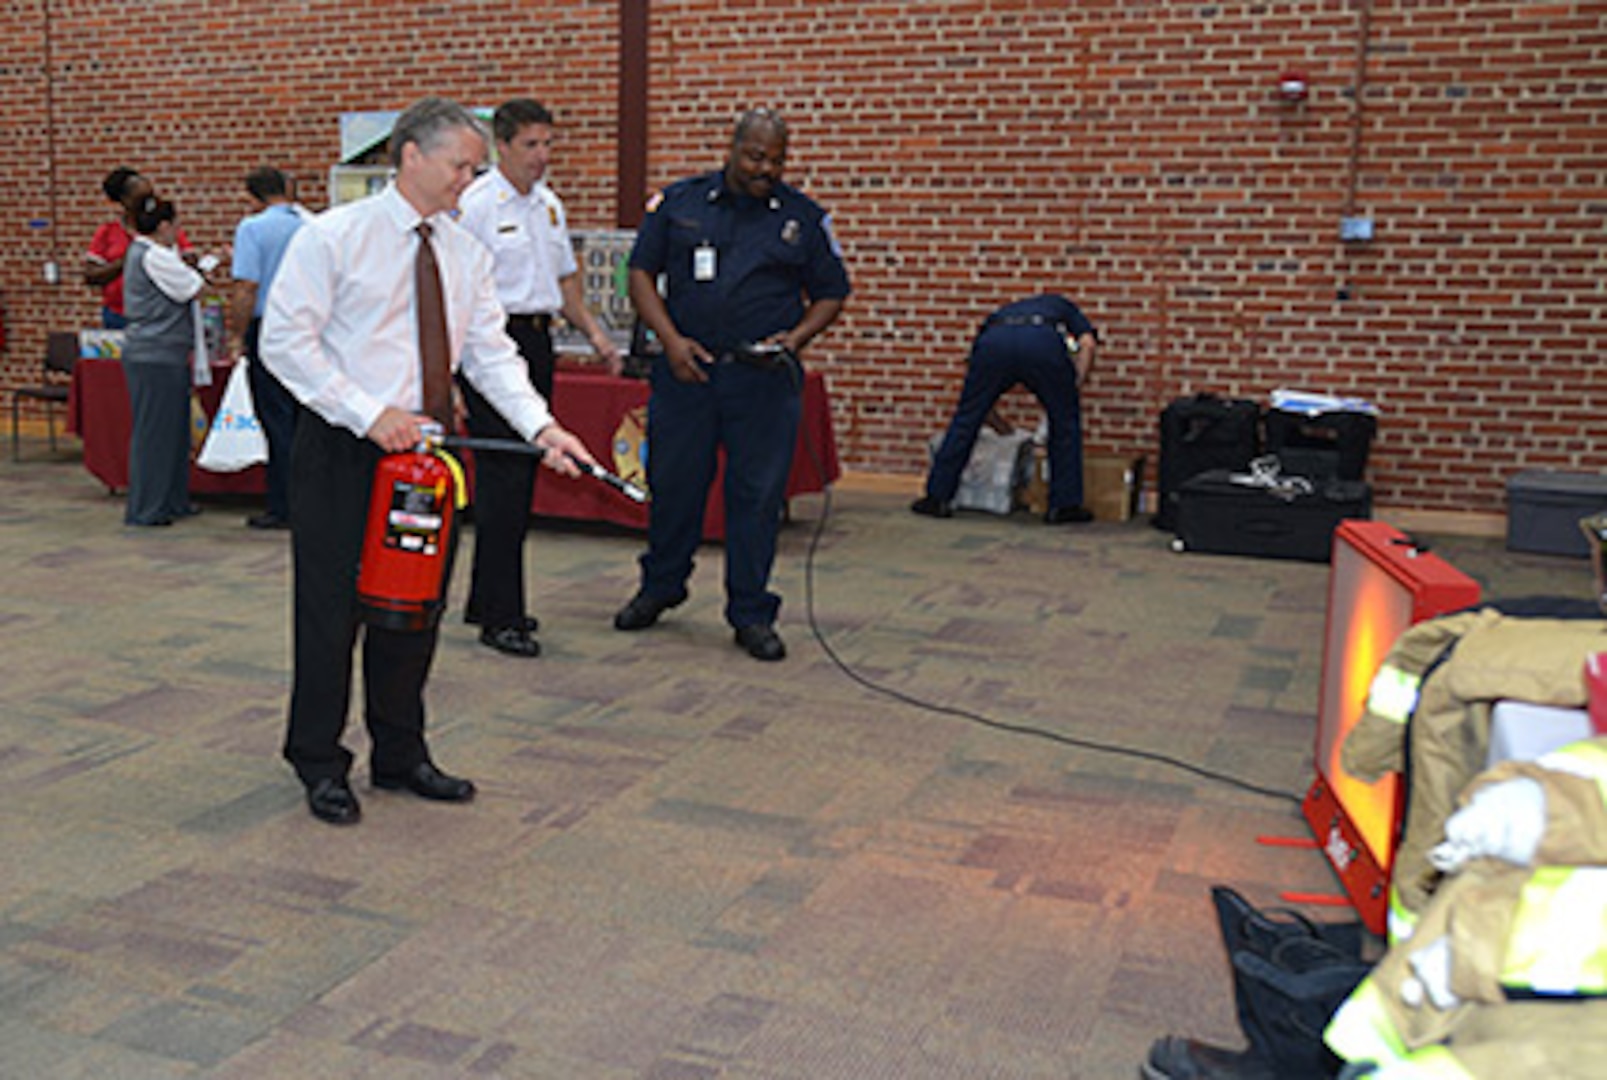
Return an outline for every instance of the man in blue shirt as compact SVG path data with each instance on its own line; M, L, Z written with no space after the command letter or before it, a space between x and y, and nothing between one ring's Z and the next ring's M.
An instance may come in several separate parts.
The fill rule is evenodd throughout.
M1096 328L1071 301L1060 295L1046 294L1012 302L991 313L973 341L965 380L956 412L934 458L926 483L926 494L910 506L915 513L935 517L952 516L952 502L983 423L1008 430L994 409L1000 397L1015 385L1025 385L1042 403L1048 418L1050 498L1044 521L1053 524L1091 522L1092 514L1084 507L1080 389L1092 367L1098 339Z
M289 457L295 431L297 402L260 361L258 347L268 292L286 247L304 219L292 200L285 174L269 165L252 170L245 179L248 193L262 209L241 221L234 234L232 272L236 285L231 313L236 327L241 333L256 416L268 443L266 512L247 519L248 526L260 529L287 529L289 525Z
M782 117L768 110L755 108L737 119L725 168L675 183L652 201L629 260L629 291L637 313L664 346L651 374L647 467L652 504L639 591L614 617L617 630L642 630L685 599L720 447L725 447L725 616L740 647L759 660L780 661L786 650L774 627L781 599L767 588L801 411L802 376L797 354L837 318L851 286L825 210L782 181L789 133Z

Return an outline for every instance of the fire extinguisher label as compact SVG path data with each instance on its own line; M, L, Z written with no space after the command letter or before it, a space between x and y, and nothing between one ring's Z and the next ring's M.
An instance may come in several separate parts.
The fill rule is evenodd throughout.
M423 485L397 480L392 487L391 502L383 544L387 548L433 556L440 548L443 519L441 502L444 492L440 484Z

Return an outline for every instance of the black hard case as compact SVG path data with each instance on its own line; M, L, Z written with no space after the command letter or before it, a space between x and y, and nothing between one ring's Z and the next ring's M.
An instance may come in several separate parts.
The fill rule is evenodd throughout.
M1607 509L1607 475L1563 472L1537 469L1521 471L1508 479L1507 550L1584 557L1590 555L1591 545L1579 524L1580 520Z
M1272 409L1267 411L1263 419L1266 452L1278 455L1283 472L1312 478L1363 481L1371 444L1376 434L1377 418L1368 412L1334 411L1311 414Z
M1335 480L1315 482L1313 492L1285 497L1263 487L1253 487L1231 481L1231 470L1214 470L1188 479L1179 491L1176 547L1181 551L1330 562L1333 533L1342 519L1371 518L1371 487L1364 482Z
M1260 453L1260 407L1254 400L1225 398L1204 393L1175 399L1164 408L1159 418L1160 450L1158 474L1158 509L1152 523L1158 528L1176 529L1178 491L1186 479L1212 469L1243 470Z

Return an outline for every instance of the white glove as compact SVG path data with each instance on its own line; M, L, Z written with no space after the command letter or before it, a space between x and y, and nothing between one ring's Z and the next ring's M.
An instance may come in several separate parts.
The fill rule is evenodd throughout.
M1493 857L1521 866L1530 865L1545 831L1546 803L1544 790L1536 780L1520 777L1493 784L1478 791L1468 805L1451 815L1445 823L1445 841L1430 850L1429 861L1443 873L1453 873L1474 858Z
M1452 958L1449 939L1443 937L1409 954L1408 963L1416 977L1404 980L1400 991L1403 1002L1413 1008L1419 1007L1425 994L1435 1007L1448 1012L1460 1003L1460 999L1450 988Z

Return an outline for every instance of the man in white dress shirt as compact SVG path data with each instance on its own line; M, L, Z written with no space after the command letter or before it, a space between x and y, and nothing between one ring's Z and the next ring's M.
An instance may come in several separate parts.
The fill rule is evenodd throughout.
M312 815L332 824L355 824L362 812L348 780L353 755L342 746L359 624L355 584L374 469L383 453L406 451L420 443L426 388L419 337L433 320L420 318L415 272L424 245L429 243L439 270L449 362L500 410L518 436L548 451L542 460L562 474L577 475L575 459L595 463L583 444L554 420L545 402L530 385L523 362L504 329L488 252L450 217L485 156L486 140L474 115L453 102L427 97L401 114L390 136L395 182L379 194L331 210L302 225L286 250L265 313L260 349L263 361L306 409L297 428L292 455L291 510L294 570L294 676L284 754L306 787ZM446 774L434 766L425 743L423 692L437 640L437 627L416 631L363 627L364 716L372 741L370 772L373 785L448 802L465 802L476 793L472 782ZM437 398L450 396L443 376Z
M555 358L550 330L552 317L559 312L582 332L613 375L621 371L620 355L587 306L562 203L545 181L554 138L552 114L536 100L514 99L500 105L491 120L498 165L477 179L462 196L460 224L491 250L499 299L507 314L507 329L527 362L531 382L550 403L553 399ZM464 620L481 625L480 642L511 656L539 656L539 644L532 635L539 624L526 610L523 552L536 477L535 461L517 455L486 453L475 455L475 540L470 589ZM474 387L461 380L471 435L492 438L515 437L504 418Z

